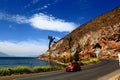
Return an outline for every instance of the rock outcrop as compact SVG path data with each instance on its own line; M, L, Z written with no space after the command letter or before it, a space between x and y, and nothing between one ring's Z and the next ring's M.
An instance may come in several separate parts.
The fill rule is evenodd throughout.
M71 32L71 33L67 35L63 38L58 41L54 44L52 46L48 51L41 56L45 56L43 57L51 56L49 57L56 60L57 59L59 60L70 56L71 55L75 54L77 52L79 55L80 59L89 59L91 57L95 57L95 50L94 45L95 47L96 43L99 43L101 47L99 57L102 58L108 58L117 59L117 54L120 53L120 7L117 8L111 11L101 15L85 24L84 24L80 26L76 29Z

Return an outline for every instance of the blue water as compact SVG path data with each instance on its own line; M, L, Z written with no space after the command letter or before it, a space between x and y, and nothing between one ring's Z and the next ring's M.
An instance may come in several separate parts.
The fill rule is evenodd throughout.
M33 57L0 57L0 67L9 67L22 66L27 66L31 67L38 66L43 66L47 65L47 61L41 60L39 60Z

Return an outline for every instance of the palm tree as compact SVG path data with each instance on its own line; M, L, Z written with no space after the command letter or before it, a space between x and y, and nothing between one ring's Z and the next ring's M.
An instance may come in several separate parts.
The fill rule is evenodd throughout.
M49 42L49 46L48 44L49 50L50 50L52 42L53 42L55 38L52 36L48 36ZM49 57L48 61L48 65L51 65L50 58L51 60L51 52L50 52L48 57Z
M55 38L52 36L48 36L49 42L49 46L48 46L50 50L51 45Z

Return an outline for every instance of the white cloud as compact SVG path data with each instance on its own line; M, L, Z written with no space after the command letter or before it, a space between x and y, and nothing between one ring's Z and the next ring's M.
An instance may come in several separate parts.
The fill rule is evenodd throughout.
M42 10L47 8L52 4L45 4L43 7L35 9L38 10Z
M4 13L0 12L0 20L5 20L9 21L16 22L20 24L21 23L28 23L28 19L24 16L16 15L11 15Z
M0 41L0 51L6 53L10 54L8 55L21 56L27 56L36 55L37 56L45 52L46 51L48 46L45 44L44 45L42 41L41 43L38 41L26 41L18 42L4 41Z
M43 10L51 6L56 4L57 3L61 1L62 0L54 0L53 2L49 3L47 1L47 4L45 4L41 7L39 7L31 11L37 11L35 10L39 11ZM35 3L38 2L40 1L38 0L34 0L36 1L33 0L32 3L33 5L35 1ZM30 4L29 5L30 7Z
M28 23L28 19L26 17L18 15L15 15L10 17L12 21L16 22L20 24L21 23Z
M40 8L40 10L48 8L48 5L44 5L44 6Z
M67 22L61 19L59 19L55 17L50 15L51 16L46 15L42 13L35 14L31 17L27 17L19 15L12 15L0 13L0 20L5 20L15 22L21 24L25 24L23 23L28 24L35 28L43 30L48 30L62 32L69 32L76 28L77 26L78 25L72 22Z
M74 23L72 22L67 22L61 19L58 19L52 16L49 16L42 13L38 13L40 14L36 14L32 16L29 20L30 23L33 27L44 30L49 30L63 32L65 31L66 32L72 31L74 29L76 29L74 28L78 26Z
M9 15L5 13L0 12L0 20L9 20Z

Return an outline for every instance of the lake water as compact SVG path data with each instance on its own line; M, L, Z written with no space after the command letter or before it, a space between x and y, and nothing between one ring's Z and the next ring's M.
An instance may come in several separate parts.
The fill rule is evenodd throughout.
M33 57L0 57L0 67L9 67L22 66L27 66L31 67L38 66L43 66L47 65L47 61L41 60L39 60Z

